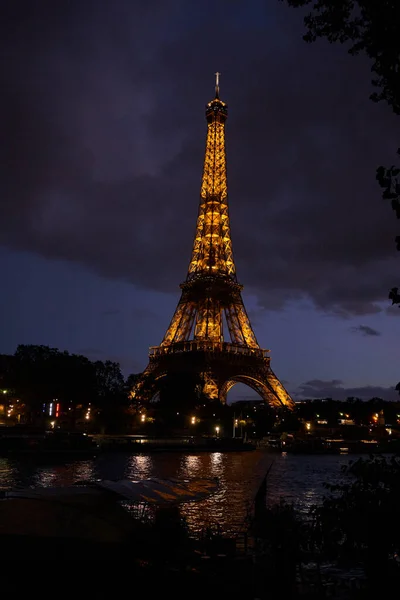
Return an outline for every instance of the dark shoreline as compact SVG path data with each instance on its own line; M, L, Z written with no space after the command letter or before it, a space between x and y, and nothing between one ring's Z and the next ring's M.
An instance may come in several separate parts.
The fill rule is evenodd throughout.
M151 438L143 436L127 435L112 435L90 434L57 430L56 431L30 428L5 428L0 433L0 456L26 456L73 457L80 458L85 456L89 457L105 453L120 453L143 454L173 452L199 453L204 452L244 452L256 450L256 445L244 441L240 438L196 438L192 436L160 438Z

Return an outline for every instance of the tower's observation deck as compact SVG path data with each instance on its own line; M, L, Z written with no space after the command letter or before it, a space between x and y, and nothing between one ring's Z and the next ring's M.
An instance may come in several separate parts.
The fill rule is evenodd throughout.
M193 352L215 352L217 353L224 352L228 353L232 356L253 356L259 358L268 359L270 350L241 346L225 342L216 342L191 340L187 342L179 342L165 346L156 346L150 347L149 352L150 358L172 353Z

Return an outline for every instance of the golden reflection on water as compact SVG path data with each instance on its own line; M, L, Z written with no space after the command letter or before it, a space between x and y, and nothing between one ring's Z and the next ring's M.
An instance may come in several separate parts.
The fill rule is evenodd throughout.
M182 475L185 477L198 477L199 470L201 472L201 462L199 456L191 455L182 457Z
M349 458L341 456L310 456L270 454L261 450L252 452L234 453L210 453L188 454L176 452L136 455L117 453L104 454L92 460L74 461L64 464L37 465L34 461L22 460L0 459L0 488L7 489L35 486L71 485L78 481L94 481L98 479L144 479L149 477L170 478L203 478L218 477L219 489L215 494L202 501L182 504L181 511L191 529L196 531L218 524L226 531L233 532L241 528L245 519L247 506L252 502L263 477L272 463L272 469L268 477L267 490L267 501L271 504L279 501L280 497L295 503L304 513L326 493L322 482L338 483L343 477L340 468L342 464L348 464Z
M153 469L152 455L134 455L129 457L125 477L128 479L138 480L147 478L152 475Z
M9 489L13 485L14 481L18 481L18 470L16 465L11 464L9 460L4 458L0 458L0 489Z
M211 472L212 476L216 477L220 477L223 476L224 472L223 455L222 453L215 453L211 454Z
M89 461L78 461L67 464L49 465L38 467L33 475L33 485L43 487L58 486L70 486L78 482L85 482L94 480L95 478L94 466L93 461L87 460Z
M237 532L242 529L246 517L247 509L253 498L262 477L265 472L264 461L259 453L251 452L247 453L203 453L198 455L182 456L178 477L189 478L194 477L219 478L219 487L217 492L208 498L199 502L193 502L182 504L181 511L191 530L198 531L208 526L219 526L232 533Z

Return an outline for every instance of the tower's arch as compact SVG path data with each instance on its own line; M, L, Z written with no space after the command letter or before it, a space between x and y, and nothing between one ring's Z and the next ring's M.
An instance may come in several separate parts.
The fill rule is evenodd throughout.
M219 394L219 399L222 403L226 403L228 393L236 384L240 383L245 385L253 390L267 403L275 408L281 408L282 404L281 402L267 385L262 380L252 376L243 374L239 374L230 378L221 386Z

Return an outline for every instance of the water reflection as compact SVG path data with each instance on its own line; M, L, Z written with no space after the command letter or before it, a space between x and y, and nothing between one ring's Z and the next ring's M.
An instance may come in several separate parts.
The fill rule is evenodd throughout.
M192 528L198 530L209 524L219 523L226 531L234 531L242 525L246 515L246 508L252 501L262 479L269 467L273 463L268 479L267 500L270 504L277 502L282 497L294 504L304 512L308 511L313 504L319 502L326 492L322 482L339 483L344 477L340 469L341 465L348 464L349 456L305 456L272 454L262 451L241 453L201 453L194 455L175 453L165 453L134 455L120 453L103 454L92 460L76 461L65 464L39 464L25 460L0 459L0 488L6 489L31 486L70 485L77 481L103 479L141 479L153 476L164 478L218 477L220 484L217 493L201 502L182 505L182 512Z
M210 497L200 502L183 504L181 511L192 530L199 530L209 525L220 525L224 530L232 533L242 528L246 515L247 508L253 497L260 481L265 472L265 462L259 453L213 453L209 454L205 453L197 456L182 457L180 477L216 477L219 481L219 490Z
M215 453L211 454L211 476L220 478L223 476L224 472L223 456L225 456L221 453Z
M300 512L305 516L310 514L310 510L317 504L320 499L320 494L314 487L305 491L302 501L299 507Z
M127 465L125 478L130 479L137 480L144 479L150 477L153 471L153 464L152 460L151 455L135 455L130 457Z
M15 481L18 481L18 467L10 461L6 459L2 458L0 461L0 489L8 489L13 486Z
M268 479L267 500L270 505L276 503L283 499L292 503L302 512L306 512L312 504L320 502L327 493L324 483L339 484L345 477L340 468L349 463L349 458L342 455L288 455L284 457L277 455ZM352 455L351 460L357 460L358 455Z
M199 456L193 455L186 455L188 456L183 456L181 465L181 469L182 477L188 478L193 477L198 477L200 472L202 468L202 464Z
M73 483L77 481L91 481L95 479L94 465L92 461L82 461L73 464L73 471L72 469L74 479Z
M52 470L48 470L40 469L34 474L33 479L33 486L46 487L53 486L55 482L56 478L56 473Z

